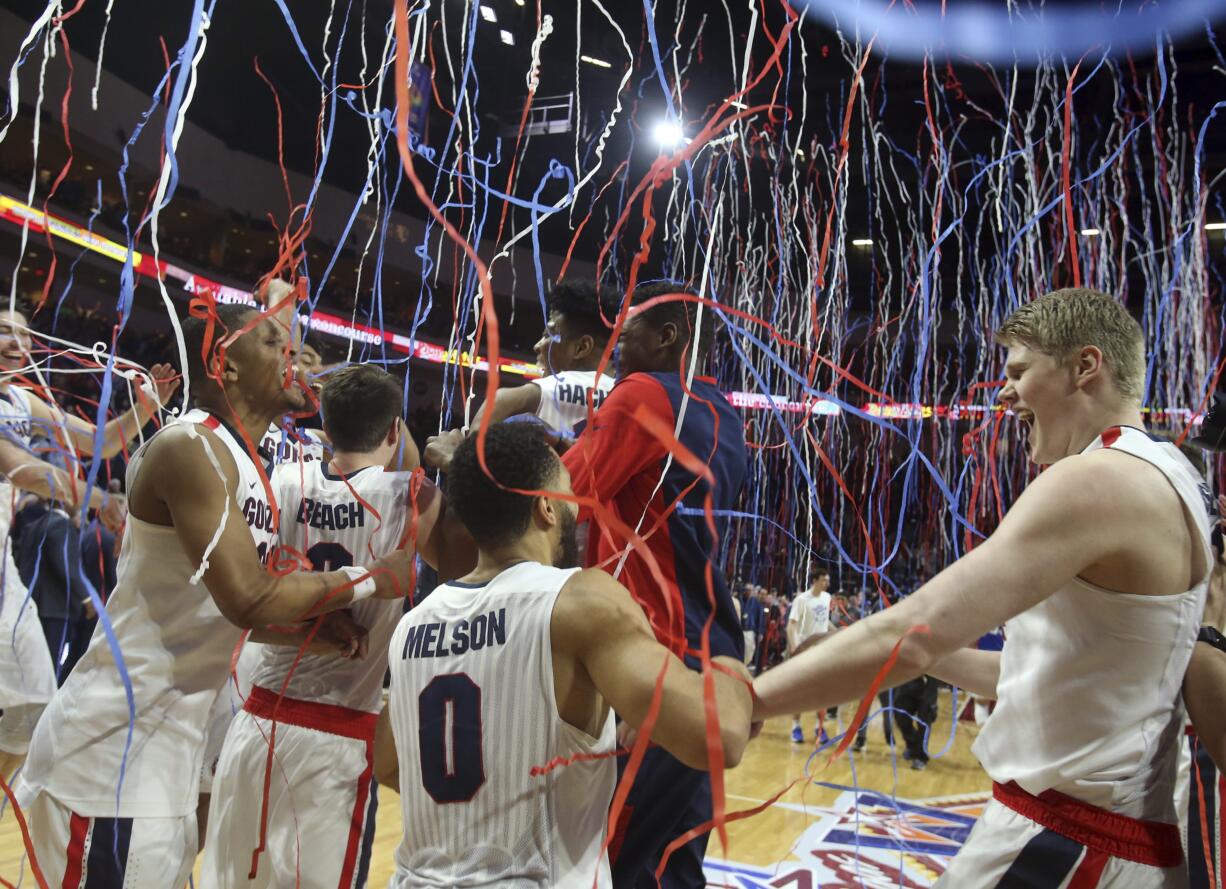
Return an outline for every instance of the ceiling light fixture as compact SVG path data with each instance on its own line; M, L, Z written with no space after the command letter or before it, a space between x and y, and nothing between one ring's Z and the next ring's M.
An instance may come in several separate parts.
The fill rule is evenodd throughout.
M1080 231L1080 235L1087 237L1096 237L1101 234L1100 230L1096 228L1085 228Z
M500 29L500 37L503 44L511 46L515 44L514 38L511 32L505 29Z
M1214 222L1205 224L1205 229L1208 231L1221 231L1226 230L1226 222Z
M497 16L493 7L486 5L480 5L480 12L485 21L492 23L497 23Z
M605 68L610 68L612 67L611 63L600 59L585 55L581 55L580 60L586 63Z
M652 130L652 138L661 149L668 150L674 150L686 141L683 129L675 120L661 120L655 124Z
M864 238L852 239L852 245L858 247L871 247L874 242L870 239Z

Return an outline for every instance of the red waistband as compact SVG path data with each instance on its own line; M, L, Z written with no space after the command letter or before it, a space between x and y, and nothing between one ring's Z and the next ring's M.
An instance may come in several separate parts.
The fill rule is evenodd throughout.
M1003 784L993 783L993 792L995 799L1015 812L1088 848L1118 858L1161 868L1178 866L1183 859L1179 828L1173 824L1135 819L1107 811L1053 790L1048 790L1037 796L1030 794L1015 783Z
M276 693L254 685L244 705L244 710L258 717L372 743L378 716L376 714L329 704L306 701L280 696Z

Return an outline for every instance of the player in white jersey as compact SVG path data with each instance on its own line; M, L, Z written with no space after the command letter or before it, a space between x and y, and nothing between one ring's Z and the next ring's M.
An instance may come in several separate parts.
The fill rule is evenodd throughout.
M263 645L252 674L253 685L242 714L231 724L217 769L201 883L214 889L292 886L302 874L315 886L348 887L364 885L359 859L371 794L374 727L379 712L390 637L404 610L400 601L370 600L353 605L352 618L367 629L370 657L348 660L280 646ZM410 536L423 558L447 578L465 572L475 564L475 548L465 529L447 513L437 490L420 472L384 471L399 450L401 391L395 379L374 365L352 365L331 375L322 392L321 409L334 452L330 461L278 466L272 481L281 511L280 543L306 558L316 571L370 563L399 547ZM262 799L271 742L275 738L266 810Z
M829 632L830 622L831 596L829 592L829 572L819 568L813 571L810 587L798 594L792 603L788 616L786 630L787 656L791 657L798 653L806 643ZM792 739L793 743L803 743L804 738L801 715L793 714ZM826 741L823 723L824 710L816 714L815 736L820 743Z
M994 797L938 885L960 889L1003 885L1127 889L1185 886L1187 881L1173 796L1183 711L1179 688L1196 640L1210 572L1211 497L1202 479L1172 443L1152 440L1143 430L1140 404L1145 365L1141 327L1114 298L1096 291L1077 289L1052 292L1014 311L996 336L1008 349L1001 401L1029 426L1030 455L1037 464L1051 464L1027 487L989 538L907 598L831 637L756 681L756 719L863 696L894 650L899 658L884 680L889 687L927 673L998 702L973 748L994 783ZM1003 653L965 648L1002 623L1008 631Z
M209 716L200 785L200 800L197 812L197 821L202 849L208 817L214 773L228 728L235 714L241 710L250 691L251 672L261 656L260 644L248 636L239 652L231 678L217 698ZM270 470L282 464L321 461L326 458L328 445L322 431L296 427L294 414L287 414L273 421L256 447L258 460ZM295 361L295 369L299 384L312 390L317 398L321 384L318 377L322 362L318 352L302 339ZM295 321L294 340L299 343L301 330Z
M544 333L535 346L538 364L547 374L522 386L499 389L491 407L488 401L474 416L469 428L479 429L485 410L492 410L491 422L496 423L509 417L524 414L535 415L550 429L568 439L576 435L587 418L589 401L593 411L598 409L615 382L613 375L597 373L618 309L619 297L616 291L587 282L566 281L556 284L549 292L546 305L548 313Z
M305 393L287 382L293 353L284 324L246 307L223 305L210 310L209 319L189 318L183 326L195 407L181 421L165 426L134 454L128 468L129 513L118 568L117 583L87 651L40 719L17 790L18 803L26 809L37 859L50 884L77 886L84 870L101 885L184 886L197 846L195 815L206 716L226 677L230 655L245 628L291 623L374 596L386 599L402 595L409 579L409 556L400 552L365 569L275 575L263 563L276 532L275 510L263 472L249 456L250 431L264 430L273 417L301 407ZM336 641L346 652L357 653L359 637L347 634Z
M703 678L711 679L719 723L716 747L727 767L737 763L749 736L748 674L738 658L714 658L710 675L691 671L655 639L645 616L625 588L600 570L577 570L576 511L568 472L538 431L525 424L492 425L484 441L485 470L478 462L476 437L467 438L455 451L448 475L448 501L478 543L478 566L461 580L442 585L400 621L390 644L391 697L379 724L375 768L379 781L401 792L404 830L390 887L537 887L585 889L610 886L606 829L617 774L613 709L632 726L643 728L662 676L662 697L650 738L693 768L708 769L708 728L704 713Z
M55 691L55 669L38 621L37 607L21 581L13 559L9 533L17 491L29 491L59 502L70 509L99 508L103 522L116 531L123 521L123 497L109 497L100 488L86 491L83 482L32 453L30 443L36 432L92 455L95 450L95 426L65 414L31 390L22 374L31 368L29 328L21 312L0 311L0 475L0 548L0 704L0 776L8 777L21 764L38 716ZM150 373L156 388L147 400L105 426L100 456L110 457L134 436L149 418L155 401L164 403L178 386L178 378L168 366L156 365Z

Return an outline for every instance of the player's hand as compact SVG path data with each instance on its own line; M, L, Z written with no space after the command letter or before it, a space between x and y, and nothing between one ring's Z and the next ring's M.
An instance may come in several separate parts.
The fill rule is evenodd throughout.
M314 641L345 659L360 660L367 656L369 640L367 628L356 623L348 609L331 612L323 616Z
M181 377L170 364L160 363L152 366L149 370L150 381L159 407L164 407L168 402L180 385Z
M288 298L293 303L292 295L295 288L290 283L278 278L273 278L263 287L253 294L255 301L266 309L274 309Z
M410 549L399 549L373 563L369 569L376 584L375 598L386 599L400 599L408 596L413 592L410 583L413 573L415 550Z
M616 731L617 744L619 748L628 750L632 748L636 741L638 733L636 728L635 728L625 721L617 722Z
M106 497L98 513L99 520L105 528L118 536L122 530L127 514L126 498L123 494L109 493Z
M426 466L446 472L448 470L456 449L466 436L461 430L451 430L440 435L429 437L423 458L423 462Z

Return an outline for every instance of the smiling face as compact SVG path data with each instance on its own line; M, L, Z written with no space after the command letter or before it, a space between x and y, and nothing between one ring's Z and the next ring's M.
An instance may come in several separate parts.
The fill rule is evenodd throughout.
M6 311L0 312L0 371L15 372L29 365L29 352L31 345L27 320L21 312Z
M1050 464L1080 449L1081 444L1070 408L1071 399L1079 392L1071 365L1021 343L1010 343L1006 360L1006 383L999 395L1000 402L1014 411L1015 416L1029 427L1029 444L1032 461L1039 464Z

